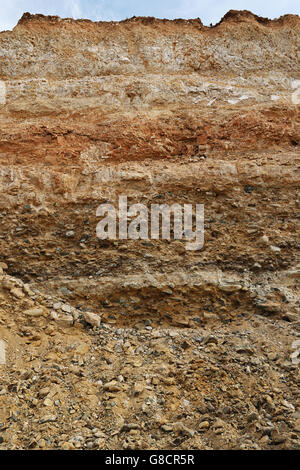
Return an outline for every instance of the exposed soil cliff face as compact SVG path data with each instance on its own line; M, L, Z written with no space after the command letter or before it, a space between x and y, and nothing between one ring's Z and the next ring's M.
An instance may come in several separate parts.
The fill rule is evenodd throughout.
M200 19L171 21L145 17L109 23L25 14L13 31L0 32L0 300L0 435L2 448L300 448L299 364L297 339L300 335L299 258L300 158L300 17L290 14L273 21L245 12L229 11L218 24L210 28L203 26ZM203 203L205 207L205 243L202 251L187 251L183 240L135 240L99 241L96 237L96 207L106 201L116 205L119 195L128 195L128 203Z

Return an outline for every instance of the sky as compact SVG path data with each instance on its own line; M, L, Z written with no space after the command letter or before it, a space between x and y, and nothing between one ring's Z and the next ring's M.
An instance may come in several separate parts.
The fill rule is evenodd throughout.
M242 10L249 10L258 15L272 19L288 13L300 15L300 0L0 0L0 30L13 29L24 12L39 13L46 15L57 15L61 17L87 18L97 21L121 20L135 16L154 16L160 18L200 18L205 25L217 23L229 9Z

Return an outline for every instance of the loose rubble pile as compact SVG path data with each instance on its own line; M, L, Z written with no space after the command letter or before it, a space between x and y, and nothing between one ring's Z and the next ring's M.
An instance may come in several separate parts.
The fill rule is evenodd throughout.
M214 326L207 324L197 328L151 327L151 320L130 328L120 327L103 322L98 314L71 306L63 300L42 293L19 280L2 272L0 284L0 334L6 344L7 361L2 371L0 397L0 426L1 448L80 449L239 449L300 448L300 392L299 387L300 321L290 321L281 317L242 314L228 324L216 323L216 318L210 318Z
M230 12L213 28L204 27L200 20L159 20L152 18L134 18L120 22L102 23L25 14L13 31L0 32L0 138L0 449L300 449L300 259L299 220L300 66L299 59L300 17L291 14L270 22L249 12ZM205 244L200 251L186 251L185 240L97 240L97 206L105 202L117 205L119 195L128 195L128 204L205 204Z

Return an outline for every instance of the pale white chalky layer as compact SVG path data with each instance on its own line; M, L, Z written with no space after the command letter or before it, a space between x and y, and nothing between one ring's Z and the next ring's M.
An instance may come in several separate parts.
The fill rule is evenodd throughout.
M4 341L2 340L0 340L0 365L2 365L6 364L6 351L5 349L6 345Z
M292 94L292 103L295 104L300 104L300 88L296 89Z
M4 81L0 81L0 105L5 105L6 103L6 85Z

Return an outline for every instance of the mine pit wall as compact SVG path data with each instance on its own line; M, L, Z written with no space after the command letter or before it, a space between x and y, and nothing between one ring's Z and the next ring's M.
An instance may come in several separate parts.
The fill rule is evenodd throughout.
M130 325L146 317L155 323L195 326L197 322L211 319L226 321L235 316L260 312L283 315L285 311L296 312L299 307L297 277L290 277L289 271L299 272L299 158L300 17L288 15L277 21L263 21L251 14L231 14L214 28L206 28L198 21L167 21L139 19L117 23L98 23L25 15L13 31L0 33L0 163L0 252L10 274L60 294L73 304L96 305L107 320L124 326L116 296L127 298L122 310ZM96 209L101 202L118 203L118 195L127 195L129 204L141 202L149 207L153 203L203 203L205 207L205 244L201 252L186 251L184 241L99 241L96 237ZM216 280L227 274L238 282L246 275L247 290L223 294L218 283L192 284L192 275L200 276L210 270ZM150 281L124 288L124 276L150 276ZM180 279L169 294L168 283L160 275ZM115 278L114 291L107 288ZM140 309L140 302L147 305L148 310ZM89 287L90 275L96 284ZM64 286L72 295L60 291Z

